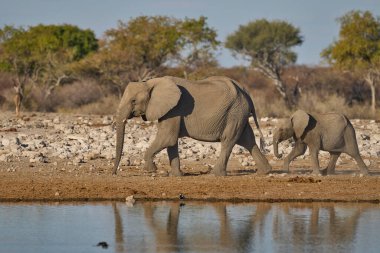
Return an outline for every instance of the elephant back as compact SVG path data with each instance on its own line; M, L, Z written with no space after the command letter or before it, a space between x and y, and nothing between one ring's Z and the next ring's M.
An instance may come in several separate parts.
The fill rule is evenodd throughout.
M343 114L339 113L327 113L325 114L321 114L317 116L316 115L316 119L321 128L322 142L323 140L324 145L328 145L329 143L333 144L338 143L341 138L342 140L342 137L346 128L349 123L348 119Z

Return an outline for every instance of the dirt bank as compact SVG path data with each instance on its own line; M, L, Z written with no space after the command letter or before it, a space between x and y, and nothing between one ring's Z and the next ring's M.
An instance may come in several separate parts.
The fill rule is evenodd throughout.
M0 172L0 201L30 201L34 200L43 201L94 200L108 200L112 199L124 201L128 195L133 195L138 199L179 199L179 195L183 194L186 199L206 200L261 201L363 201L380 202L380 180L379 176L364 177L348 175L340 175L324 177L313 177L306 175L288 175L276 174L268 176L240 175L221 177L216 177L209 175L205 175L177 177L166 177L150 175L145 175L138 169L131 168L129 172L123 172L116 176L111 176L109 168L90 171L85 168L77 169L51 170L48 164L44 166L29 167L13 172Z

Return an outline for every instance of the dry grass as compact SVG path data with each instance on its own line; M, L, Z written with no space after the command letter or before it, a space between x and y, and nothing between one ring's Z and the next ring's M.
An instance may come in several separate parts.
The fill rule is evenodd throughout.
M6 111L7 110L13 110L14 108L13 96L15 95L13 88L9 88L1 90L0 99L0 110Z
M344 97L339 96L335 94L322 97L315 95L311 93L306 93L308 94L303 94L298 104L298 108L310 112L322 113L333 112L337 112L342 113L351 118L357 118L368 119L373 118L370 108L369 104L358 104L351 106L347 105L346 100Z
M286 117L290 115L291 115L291 110L287 108L285 101L279 97L276 93L268 93L262 90L258 90L258 91L252 94L256 111L258 117Z
M274 117L278 118L289 117L296 109L301 109L311 113L317 113L338 112L344 114L350 118L373 119L380 119L380 114L379 109L376 117L373 117L369 104L356 104L352 106L347 105L346 99L335 94L333 95L327 95L322 97L310 92L302 94L302 95L297 105L291 109L288 108L284 100L279 97L275 92L267 93L265 91L259 90L253 95L256 112L259 117Z
M378 102L378 115L372 116L369 105L370 97L369 89L362 79L349 73L343 73L330 68L299 66L295 66L284 71L283 79L290 94L297 86L301 91L301 97L292 97L291 101L298 101L294 108L289 109L270 80L259 73L243 67L225 68L216 67L200 69L195 72L189 72L188 77L194 79L204 78L213 75L222 75L230 77L240 82L250 91L253 97L258 117L288 117L298 108L311 112L321 113L334 111L344 113L350 118L370 118L380 119L380 105ZM112 90L112 86L100 82L98 78L88 79L84 78L72 84L67 84L54 90L50 96L46 97L43 88L35 87L31 90L30 86L26 88L23 110L35 111L68 112L96 114L113 114L116 110L119 99L116 91ZM11 76L0 72L0 110L14 110L13 98L14 94L11 81ZM168 68L161 75L183 76L183 69ZM380 97L380 89L377 89L377 97Z
M101 99L95 102L83 105L77 108L70 109L64 108L61 109L57 112L68 112L82 114L94 114L98 115L115 114L119 102L119 98L118 97L113 95L109 95L109 96L101 98Z

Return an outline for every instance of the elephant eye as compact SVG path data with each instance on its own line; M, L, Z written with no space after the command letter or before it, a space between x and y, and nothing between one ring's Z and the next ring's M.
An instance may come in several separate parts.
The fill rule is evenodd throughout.
M136 100L134 98L131 102L132 105L135 105L136 104Z

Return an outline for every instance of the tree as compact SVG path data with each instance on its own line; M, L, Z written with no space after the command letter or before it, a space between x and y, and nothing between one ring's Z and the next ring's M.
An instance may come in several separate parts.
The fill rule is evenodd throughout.
M27 29L10 26L6 26L0 29L0 69L14 74L16 78L15 83L15 88L22 97L26 83L30 82L34 85L41 86L45 92L45 98L50 95L53 89L69 79L71 72L68 64L79 60L91 52L97 50L98 46L97 40L94 34L91 30L83 30L75 26L69 25L37 25Z
M186 18L180 25L180 31L182 36L181 40L182 48L181 52L177 57L179 64L184 70L184 75L187 80L188 71L194 71L198 68L206 68L210 66L217 66L218 64L215 58L214 52L221 43L216 39L217 35L215 30L207 26L207 18L202 16L198 20L194 19L190 19Z
M364 79L371 89L371 109L374 116L376 112L376 86L380 80L380 17L375 18L370 11L350 11L338 19L340 26L339 39L322 51L321 56L326 59L329 63L335 67L343 70L358 71L364 73Z
M300 34L300 30L287 22L275 20L276 21L269 21L265 19L260 19L241 26L237 31L227 37L225 47L231 50L235 56L241 55L251 61L251 66L256 70L262 73L273 81L276 88L285 101L289 102L286 91L286 89L281 78L282 72L285 66L296 62L297 56L291 49L295 46L301 45L303 43L303 39Z
M88 71L97 73L107 82L111 83L118 91L120 95L127 82L146 80L153 77L163 70L168 64L178 64L189 67L199 66L201 62L214 61L212 50L216 48L219 43L216 39L216 32L207 26L205 16L198 19L187 19L183 20L172 18L165 16L141 16L130 20L128 23L119 21L117 28L107 30L100 44L100 48L98 53L86 59L82 65Z

